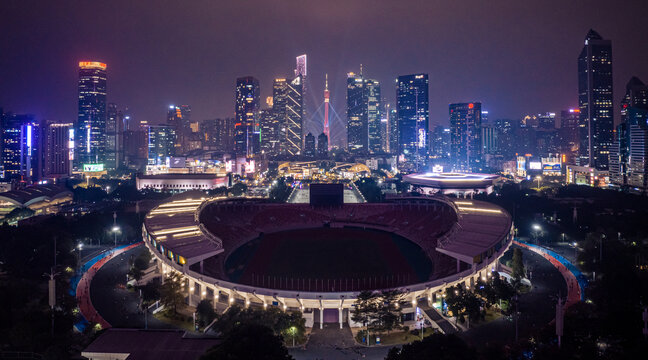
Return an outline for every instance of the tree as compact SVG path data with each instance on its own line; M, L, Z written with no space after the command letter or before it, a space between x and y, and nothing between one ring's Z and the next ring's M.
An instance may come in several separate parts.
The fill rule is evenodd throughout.
M142 296L144 302L149 303L156 301L160 298L160 284L155 281L151 281L137 289L141 290Z
M293 334L288 331L293 327L295 332L294 336L296 340L301 342L305 337L305 320L300 312L289 312L283 311L277 307L269 307L266 309L242 308L236 305L230 307L225 313L220 316L214 326L214 329L223 334L231 333L235 329L245 324L255 324L267 326L272 329L275 335L280 335L287 341L293 339Z
M162 285L160 287L160 303L166 307L168 311L172 311L173 315L177 313L177 309L184 304L184 295L182 291L182 279L179 274L174 272L170 276L166 278Z
M355 304L352 310L352 320L365 326L367 333L367 339L369 339L369 331L373 326L377 318L377 312L378 308L377 303L377 294L369 290L364 290L359 293L356 299ZM366 344L369 344L368 340Z
M513 252L512 260L511 265L512 271L512 275L515 280L520 281L524 277L525 273L523 261L523 255L521 249L518 247L516 247Z
M362 178L356 181L355 184L358 188L358 189L362 194L367 202L379 202L383 200L383 195L380 188L377 184L376 180L370 177L368 178Z
M399 325L402 313L402 308L397 304L402 300L403 296L402 292L398 290L386 290L381 292L380 296L377 303L377 329L381 331L385 331L389 332Z
M234 329L230 332L226 334L222 342L206 351L200 358L200 360L246 360L250 359L267 360L288 360L293 359L289 354L280 337L274 334L269 327L257 324L244 324Z
M216 313L213 308L212 301L207 299L203 299L198 303L196 307L197 323L199 327L203 328L209 325L216 317Z
M420 341L416 341L410 344L403 345L402 349L394 348L390 349L388 354L385 360L415 360L424 359L447 360L471 360L477 358L475 350L468 346L465 342L455 335L433 334Z
M242 196L247 190L247 185L241 182L239 182L235 184L230 188L230 193L234 196Z
M269 199L274 202L278 202L282 203L287 200L292 190L292 188L286 184L285 178L282 177L276 180L276 183L273 183L272 187L269 193Z

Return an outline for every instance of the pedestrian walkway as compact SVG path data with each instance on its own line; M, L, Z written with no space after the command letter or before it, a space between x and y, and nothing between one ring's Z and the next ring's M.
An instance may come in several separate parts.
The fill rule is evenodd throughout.
M446 319L440 315L436 309L432 307L420 305L422 306L418 306L423 310L430 320L437 324L442 331L446 334L452 334L457 332L456 328Z
M555 267L559 270L567 285L567 298L565 304L565 308L567 308L579 301L584 300L584 289L587 284L587 281L583 274L572 264L567 259L548 249L532 244L515 240L513 243L536 253L542 256L550 262Z
M81 269L81 277L71 280L71 289L76 297L80 312L83 318L83 320L74 325L81 332L88 323L97 323L103 328L108 328L112 326L98 314L92 303L90 296L90 287L92 279L101 267L113 258L144 243L139 242L134 244L119 247L97 256L86 263Z

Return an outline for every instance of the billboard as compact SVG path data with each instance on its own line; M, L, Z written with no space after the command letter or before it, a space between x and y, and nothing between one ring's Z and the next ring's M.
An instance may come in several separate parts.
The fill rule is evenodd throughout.
M538 161L530 161L529 164L529 169L532 170L538 170L542 169L542 163Z
M561 172L562 168L561 163L544 163L543 162L542 167L543 174L548 175L560 175L562 171Z
M83 164L83 171L86 172L99 172L104 171L104 164Z

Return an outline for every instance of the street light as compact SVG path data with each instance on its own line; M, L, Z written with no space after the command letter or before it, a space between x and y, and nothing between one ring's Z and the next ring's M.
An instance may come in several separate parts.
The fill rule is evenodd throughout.
M80 258L81 251L83 247L83 243L79 243L77 246L77 253L78 257L77 266L77 270L80 270L81 267Z
M120 227L118 226L112 226L114 227L110 230L114 233L114 239L115 247L117 247L117 234L120 230Z
M292 335L293 339L293 347L295 347L295 338L297 331L296 327L295 326L291 326L289 329L289 333Z
M536 175L535 180L537 180L538 184L537 185L537 189L539 192L540 188L540 182L542 179L542 177L541 176L537 176Z

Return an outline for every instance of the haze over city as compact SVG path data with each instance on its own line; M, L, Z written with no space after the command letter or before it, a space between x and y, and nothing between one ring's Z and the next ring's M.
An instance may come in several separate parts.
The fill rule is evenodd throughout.
M219 3L208 1L148 1L75 1L53 2L31 1L5 1L0 16L1 47L4 55L0 60L0 104L16 112L31 113L43 118L70 121L76 118L76 63L91 58L108 64L109 101L128 106L134 118L154 123L165 122L165 110L169 104L190 104L196 121L233 116L235 77L251 75L259 78L262 97L271 96L272 79L292 75L295 56L305 53L309 56L309 87L307 128L315 134L321 131L321 119L317 123L311 118L322 101L324 74L328 72L332 106L340 114L344 113L346 72L358 72L361 63L367 76L383 83L383 97L393 103L395 95L394 80L399 74L430 73L430 125L447 124L449 102L481 101L492 118L518 118L530 113L555 112L577 106L576 60L588 29L594 28L605 38L614 40L614 83L619 101L623 87L632 74L647 79L648 45L642 30L648 5L642 1L437 1L246 1Z

